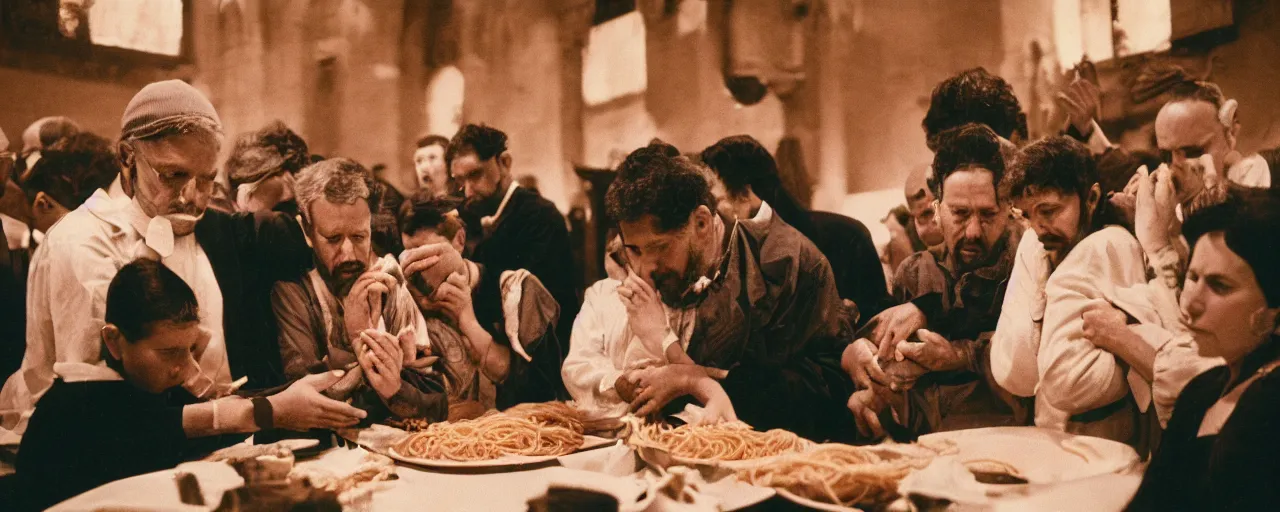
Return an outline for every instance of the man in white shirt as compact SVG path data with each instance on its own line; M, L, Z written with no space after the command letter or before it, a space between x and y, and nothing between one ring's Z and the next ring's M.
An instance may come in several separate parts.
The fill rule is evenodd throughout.
M27 343L48 346L55 362L99 364L106 288L119 268L140 256L160 260L193 288L202 311L201 326L211 337L198 355L200 371L184 386L198 398L214 397L230 391L238 377L247 378L251 388L265 388L283 382L269 305L269 288L274 281L303 272L311 263L311 254L295 221L278 216L229 215L207 209L216 171L216 162L221 140L221 125L215 110L204 96L188 84L174 80L147 85L126 106L118 149L122 189L131 199L114 199L100 189L81 207L66 215L45 241L49 256L31 269L29 281ZM0 415L4 427L20 434L36 402L57 377L49 364L24 365L24 369L0 393ZM279 414L316 415L322 411L275 411Z
M1018 396L1036 396L1036 422L1039 426L1104 437L1142 446L1152 416L1141 416L1154 405L1166 419L1182 386L1206 365L1193 353L1175 349L1174 333L1163 327L1161 317L1145 295L1146 267L1139 241L1120 225L1121 219L1102 196L1094 160L1085 145L1066 137L1052 137L1024 147L1003 185L1032 228L1020 242L996 331L991 342L991 369L993 378L1004 389ZM1126 347L1147 346L1148 362L1127 372L1117 346L1094 334L1087 312L1115 306L1137 320L1121 328L1146 343Z

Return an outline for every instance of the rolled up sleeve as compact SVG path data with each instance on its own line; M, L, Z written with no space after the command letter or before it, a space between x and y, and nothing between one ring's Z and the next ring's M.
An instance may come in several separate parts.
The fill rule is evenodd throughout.
M1104 289L1127 286L1145 282L1145 270L1140 247L1135 239L1119 228L1109 228L1089 236L1074 248L1049 279L1046 286L1047 303L1038 360L1041 380L1038 390L1051 405L1070 414L1082 413L1123 399L1129 392L1125 369L1115 355L1096 346L1083 335L1083 313L1094 306L1109 304L1105 298Z

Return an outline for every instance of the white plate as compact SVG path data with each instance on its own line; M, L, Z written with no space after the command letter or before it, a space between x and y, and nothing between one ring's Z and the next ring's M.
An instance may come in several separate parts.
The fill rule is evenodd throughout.
M984 459L997 460L1013 466L1032 484L1052 484L1088 478L1100 475L1125 473L1133 469L1139 462L1138 454L1130 447L1122 443L1094 437L1073 435L1057 430L1034 427L992 427L936 433L920 437L922 441L944 439L953 441L957 447L956 459L963 463ZM1010 489L1010 485L991 485L992 490Z
M702 493L715 497L720 501L720 508L725 511L733 511L743 509L764 502L778 493L772 488L753 486L734 478L723 478L715 482L707 483L702 487Z
M561 455L534 456L506 455L495 459L472 461L458 461L443 459L431 459L411 457L398 453L393 446L388 446L386 453L391 458L399 461L427 467L442 468L500 468L515 467L541 463L558 459ZM583 445L573 453L614 444L613 440L588 435L584 437Z
M812 500L795 494L785 489L776 489L778 495L792 502L807 508L829 512L863 512L862 509L848 507Z

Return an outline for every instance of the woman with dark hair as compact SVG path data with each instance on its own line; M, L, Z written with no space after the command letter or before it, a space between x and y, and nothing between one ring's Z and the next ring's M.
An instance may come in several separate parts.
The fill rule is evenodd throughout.
M1280 337L1276 334L1280 316L1280 247L1274 234L1280 231L1280 201L1264 190L1235 190L1227 203L1211 206L1191 215L1182 230L1193 249L1180 300L1181 322L1193 336L1202 356L1223 358L1227 363L1195 377L1180 393L1167 429L1128 510L1262 510L1280 504L1280 438L1275 435L1280 423L1280 367Z
M156 261L139 259L122 267L108 286L104 326L101 331L105 365L78 363L55 363L56 381L40 399L22 440L16 466L21 509L42 509L103 484L123 478L173 467L208 443L193 445L189 439L278 427L301 431L319 426L313 418L330 416L335 422L353 425L366 414L352 406L323 398L319 391L334 383L341 374L314 374L269 397L250 399L232 396L190 405L178 405L181 384L200 373L195 359L211 336L199 326L200 311L194 292L176 273Z
M750 218L774 213L814 243L831 264L840 296L854 303L862 320L870 319L887 305L889 296L881 263L868 229L857 220L834 213L809 211L784 188L776 161L758 141L746 134L722 139L702 152L701 159L719 178L719 183L713 183L713 193L720 204L721 213L739 218Z

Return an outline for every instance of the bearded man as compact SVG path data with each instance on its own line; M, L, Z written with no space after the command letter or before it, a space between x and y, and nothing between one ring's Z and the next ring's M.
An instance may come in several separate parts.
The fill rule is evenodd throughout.
M358 364L367 384L353 398L354 404L377 419L392 415L402 418L425 418L436 422L448 417L448 401L441 376L430 370L431 347L424 318L418 309L394 258L376 258L372 248L372 211L370 203L370 173L358 163L347 159L330 159L309 166L298 175L298 197L305 228L315 252L316 268L299 281L278 283L272 293L272 307L280 326L280 348L287 378L296 378L327 369L345 369Z
M944 243L915 254L901 264L893 281L895 299L902 304L881 312L864 329L868 332L846 349L842 363L860 389L848 401L863 435L882 436L891 420L915 434L970 427L1025 424L1029 419L1026 406L1006 395L990 382L987 361L988 341L995 327L1013 261L1015 247L1007 200L999 194L998 185L1006 167L1006 154L1011 146L985 125L969 124L939 134L929 183L935 196Z
M627 156L607 194L608 215L618 221L626 264L671 308L662 344L681 343L695 364L675 364L623 373L612 385L639 415L671 411L702 386L719 385L727 394L739 418L758 429L784 428L814 440L852 439L852 419L841 403L851 390L837 363L851 333L830 266L815 245L774 214L735 220L718 214L709 184L696 167L669 145L654 143Z
M1007 193L1030 225L1020 244L997 328L991 342L991 371L998 385L1016 395L1036 398L1036 425L1127 442L1143 450L1158 419L1166 420L1183 385L1206 367L1202 359L1170 342L1174 336L1147 299L1145 262L1139 240L1121 225L1123 220L1103 197L1094 158L1083 144L1067 137L1052 137L1024 147L1003 183ZM1108 343L1091 328L1093 311L1115 305L1124 308L1116 334L1142 341L1131 345ZM1126 370L1118 363L1135 357L1125 351L1141 352L1146 362Z

